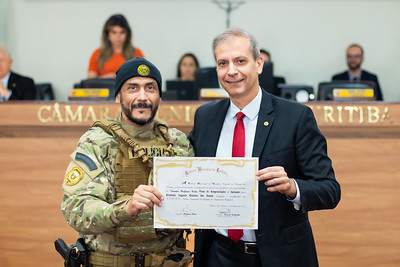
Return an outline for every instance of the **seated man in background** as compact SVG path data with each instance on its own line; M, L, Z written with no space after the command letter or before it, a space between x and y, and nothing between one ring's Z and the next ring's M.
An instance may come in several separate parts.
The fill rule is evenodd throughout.
M13 61L7 49L4 45L0 45L0 77L1 81L0 86L0 102L11 100L34 100L36 96L36 90L34 82L31 78L25 77L10 71Z
M383 96L380 87L377 76L373 74L361 69L361 65L364 60L364 53L363 49L360 45L356 44L351 44L347 50L346 56L348 68L348 71L342 72L344 73L337 74L332 77L332 81L338 81L336 80L345 81L372 81L376 83L376 87L374 93L376 100L383 100Z

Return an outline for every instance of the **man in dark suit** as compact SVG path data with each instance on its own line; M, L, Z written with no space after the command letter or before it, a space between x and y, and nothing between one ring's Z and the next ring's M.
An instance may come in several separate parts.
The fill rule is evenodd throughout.
M243 114L244 138L244 157L258 157L260 170L256 173L259 184L259 199L258 230L253 230L233 231L225 229L196 230L195 241L195 257L194 266L230 266L307 267L318 266L318 262L314 240L308 216L308 211L334 208L340 200L340 186L336 180L330 159L327 155L327 147L326 140L318 129L316 121L310 108L301 104L281 99L266 92L259 87L258 76L262 71L263 62L257 42L251 34L239 29L234 29L224 32L214 40L214 55L216 60L218 77L221 85L228 93L230 98L202 105L196 112L194 126L189 136L197 157L231 157L236 144L231 144L236 138L236 128Z
M6 47L0 44L0 77L1 81L0 86L0 101L17 100L34 100L36 97L36 90L34 82L31 78L25 77L11 71L12 62L13 62Z
M364 60L364 53L363 49L360 45L356 44L351 44L348 48L346 54L346 59L349 70L335 75L332 77L332 81L371 81L375 83L376 87L374 93L376 100L383 100L383 97L377 76L373 74L361 69L361 66Z

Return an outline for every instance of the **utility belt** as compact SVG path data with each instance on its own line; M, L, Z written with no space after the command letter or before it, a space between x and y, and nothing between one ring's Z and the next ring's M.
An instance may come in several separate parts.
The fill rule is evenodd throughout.
M185 249L186 245L186 242L182 235L177 239L179 240L173 239L174 245L168 245L168 248L164 248L160 250L156 250L149 252L136 252L129 255L117 255L96 251L89 251L83 239L79 238L76 243L68 247L60 237L55 242L55 248L65 260L64 265L66 267L146 267L154 267L158 266L163 267L187 267L192 261L192 253Z
M92 267L158 267L187 267L191 263L192 259L192 253L184 248L179 248L174 246L170 249L162 250L157 252L147 253L134 253L130 255L117 255L109 254L101 252L91 252L89 257L89 261Z

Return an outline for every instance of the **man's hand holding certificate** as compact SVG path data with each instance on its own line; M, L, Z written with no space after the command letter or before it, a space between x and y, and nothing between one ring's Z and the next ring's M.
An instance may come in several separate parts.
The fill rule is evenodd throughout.
M258 169L258 158L210 158L156 157L154 161L154 185L164 196L162 207L154 206L154 228L221 228L258 229L258 182L255 175Z

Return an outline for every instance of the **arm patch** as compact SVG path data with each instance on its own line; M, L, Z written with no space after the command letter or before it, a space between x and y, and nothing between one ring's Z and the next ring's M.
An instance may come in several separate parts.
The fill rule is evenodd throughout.
M77 152L75 156L75 160L83 163L87 166L90 171L96 170L97 168L96 164L94 162L91 158L86 155L79 152Z
M93 158L90 156L78 151L76 151L71 154L71 158L76 166L79 166L83 171L86 174L91 178L93 179L98 176L98 175L104 171L103 167L97 162L95 158Z
M73 169L69 171L66 175L65 180L65 184L69 186L72 186L77 184L83 177L84 173L82 169L78 167L73 167Z

